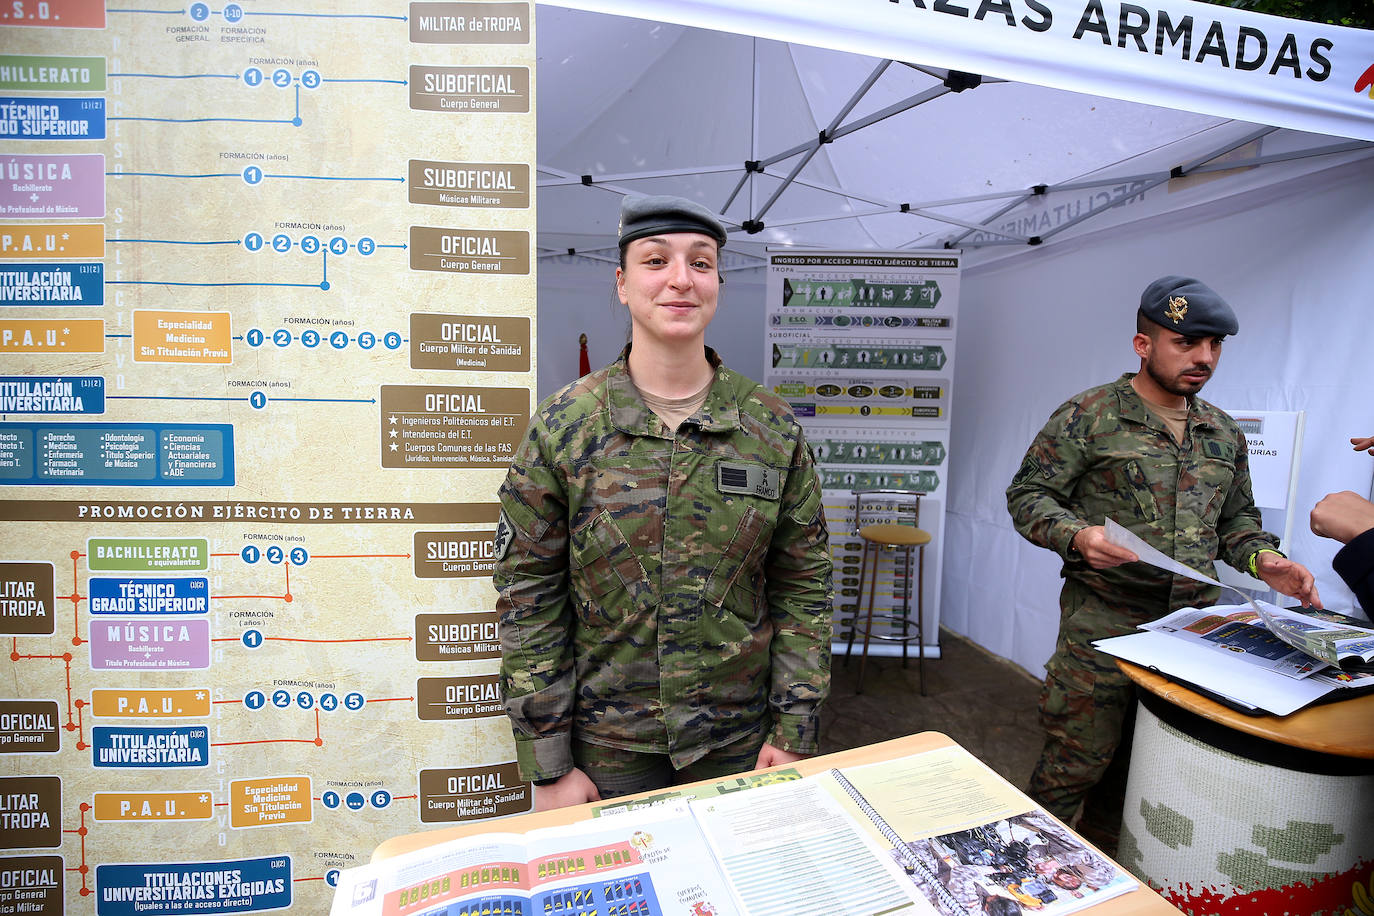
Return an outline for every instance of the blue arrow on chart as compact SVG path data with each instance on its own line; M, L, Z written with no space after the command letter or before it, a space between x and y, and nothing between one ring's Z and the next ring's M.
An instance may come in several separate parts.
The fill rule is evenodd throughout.
M230 79L237 80L241 78L238 74L164 74L142 73L108 73L108 78L142 78L165 79Z
M244 16L253 16L299 17L308 18L349 19L373 19L407 21L407 17L402 15L364 14L339 14L317 13L285 12L265 12L244 10Z

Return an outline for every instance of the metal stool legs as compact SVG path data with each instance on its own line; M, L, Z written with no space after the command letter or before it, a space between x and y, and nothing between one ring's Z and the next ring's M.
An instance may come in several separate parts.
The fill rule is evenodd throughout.
M886 545L902 551L905 580L901 615L902 637L873 637L874 607L876 592L879 552L884 545L865 540L862 550L860 576L860 594L851 623L846 652L846 663L851 656L856 630L862 629L864 636L856 693L862 693L871 638L888 639L902 642L903 668L908 666L911 622L911 588L910 574L912 545ZM926 695L924 672L924 636L923 617L924 543L917 546L917 614L915 622L915 638L918 648L918 677L921 696ZM862 607L862 596L866 589L868 598L867 608ZM896 619L896 614L880 614L879 618ZM870 568L868 558L870 547L874 552L873 561ZM894 586L897 570L894 563ZM859 618L863 614L862 625Z

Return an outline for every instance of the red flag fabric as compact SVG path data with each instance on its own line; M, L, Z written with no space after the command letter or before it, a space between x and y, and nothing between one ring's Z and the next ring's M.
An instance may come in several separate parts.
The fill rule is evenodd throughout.
M584 333L579 336L580 353L579 354L579 377L589 374L590 370L589 356L587 346L587 335Z

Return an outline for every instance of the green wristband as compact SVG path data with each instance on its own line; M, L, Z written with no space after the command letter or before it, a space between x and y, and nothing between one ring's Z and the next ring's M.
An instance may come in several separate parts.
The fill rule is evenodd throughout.
M1258 567L1258 557L1264 553L1272 553L1284 558L1285 556L1282 552L1271 548L1261 548L1253 553L1249 559L1248 564L1249 572L1252 577L1259 578Z

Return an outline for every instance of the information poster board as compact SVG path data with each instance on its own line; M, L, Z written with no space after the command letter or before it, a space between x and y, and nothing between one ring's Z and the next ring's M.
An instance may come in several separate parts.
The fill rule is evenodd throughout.
M529 810L496 685L499 653L490 577L497 488L530 414L534 381L534 4L526 2L271 2L103 4L100 0L12 0L0 9L0 546L0 913L143 914L327 910L337 870L364 862L381 839L426 827Z
M953 251L867 252L770 250L768 259L764 386L789 401L820 461L835 574L837 636L844 632L858 599L862 542L856 536L853 490L896 489L920 493L918 525L934 536L924 555L924 638L927 654L938 653L938 616L960 266L960 254ZM883 552L878 571L875 611L891 611L909 596L913 621L916 609L916 561L907 570L894 553ZM858 519L858 524L912 518L893 501L889 508ZM901 650L877 643L873 651Z

